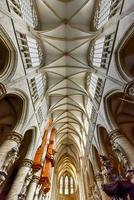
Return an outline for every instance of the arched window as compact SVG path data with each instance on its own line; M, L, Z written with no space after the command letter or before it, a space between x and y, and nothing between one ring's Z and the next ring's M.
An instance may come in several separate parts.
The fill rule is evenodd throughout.
M73 194L74 192L74 181L72 177L70 177L70 189L71 189L70 193Z
M33 67L40 67L42 60L42 54L40 45L38 40L36 39L38 38L33 38L29 36L26 36L26 35L19 32L17 32L17 37L20 49L23 59L24 65L26 69Z
M87 89L90 94L92 97L93 98L96 100L96 103L99 103L101 98L100 98L102 93L103 87L103 82L102 78L98 77L96 74L92 73L88 75L87 78Z
M42 74L37 74L39 75L35 76L29 81L30 85L30 89L34 103L41 98L43 98L46 90L46 76Z
M64 193L63 192L63 177L61 177L60 180L60 188L59 191L60 189L60 194Z
M75 193L75 183L73 177L69 174L65 174L65 175L60 177L59 184L59 194L65 195L69 195Z
M65 194L69 194L69 177L67 175L65 178Z

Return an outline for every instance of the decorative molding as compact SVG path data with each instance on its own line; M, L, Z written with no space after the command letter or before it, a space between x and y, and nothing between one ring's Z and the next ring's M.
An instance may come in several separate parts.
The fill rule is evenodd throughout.
M29 159L24 159L22 163L22 167L23 166L30 168L32 167L33 161Z
M18 144L20 144L23 138L23 137L20 133L14 132L10 132L7 136L8 141L9 140L12 140L16 142Z
M132 166L131 165L130 161L127 156L124 150L118 142L113 142L112 145L112 149L115 153L119 161L122 165L125 171L129 170Z
M120 129L116 129L112 131L109 133L110 140L112 144L117 138L123 137L119 130Z
M32 182L38 183L40 178L41 177L39 177L35 175L33 175Z

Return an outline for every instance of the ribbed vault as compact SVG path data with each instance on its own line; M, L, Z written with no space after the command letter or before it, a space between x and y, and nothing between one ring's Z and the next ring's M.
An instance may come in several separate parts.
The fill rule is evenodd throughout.
M83 134L85 133L84 120L87 116L86 112L85 99L87 98L88 94L85 87L85 79L87 72L91 72L93 70L88 66L87 59L87 51L91 40L95 37L95 33L89 30L89 25L91 18L91 16L95 1L93 0L80 0L82 1L74 0L70 1L48 0L37 0L37 4L40 20L40 25L38 32L44 44L46 52L46 65L40 70L47 72L48 78L48 87L47 94L49 97L50 108L49 106L49 114L53 119L55 126L57 130L56 147L57 152L56 157L56 168L58 171L59 176L66 171L70 172L75 177L80 164L79 160L83 153Z

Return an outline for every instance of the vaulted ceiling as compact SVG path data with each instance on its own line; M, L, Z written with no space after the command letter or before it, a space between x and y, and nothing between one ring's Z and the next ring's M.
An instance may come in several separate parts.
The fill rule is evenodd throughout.
M69 170L74 173L74 168L78 167L79 158L82 154L83 138L83 134L85 131L84 123L84 119L87 117L87 113L85 105L85 101L88 96L86 89L86 78L87 72L91 72L92 68L88 66L87 59L87 54L89 46L90 41L96 36L96 33L89 30L89 26L94 6L95 0L36 0L40 21L40 26L38 30L38 33L43 42L45 48L46 60L45 66L41 69L47 71L48 81L48 87L47 94L50 100L49 114L53 119L55 126L57 130L57 139L56 137L57 145L57 165L60 173Z

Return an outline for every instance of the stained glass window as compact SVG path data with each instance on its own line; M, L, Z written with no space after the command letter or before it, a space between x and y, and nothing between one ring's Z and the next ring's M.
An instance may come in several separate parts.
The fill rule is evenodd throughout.
M70 173L69 175L65 175L60 177L59 186L59 193L65 195L69 195L74 193L75 191L75 187L74 180L72 176L70 176Z

